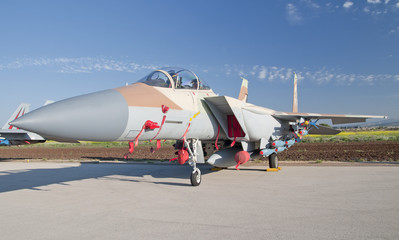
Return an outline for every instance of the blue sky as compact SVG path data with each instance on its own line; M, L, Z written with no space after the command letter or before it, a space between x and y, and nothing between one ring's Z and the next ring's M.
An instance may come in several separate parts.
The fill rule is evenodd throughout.
M241 82L240 75L249 80L249 102L281 111L291 111L293 72L299 74L299 112L387 115L391 118L399 118L399 0L325 1L308 0L286 1L84 1L0 1L0 81L1 85L0 124L4 123L21 101L32 104L31 109L38 108L48 99L59 100L78 95L119 86L134 82L155 68L170 66L180 66L194 71L212 87L216 93L237 97Z

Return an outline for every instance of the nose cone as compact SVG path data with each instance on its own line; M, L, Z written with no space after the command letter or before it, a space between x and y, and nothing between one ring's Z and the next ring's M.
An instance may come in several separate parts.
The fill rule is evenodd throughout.
M112 141L116 140L121 136L125 129L128 121L128 106L123 96L117 90L107 90L99 92L93 93L72 98L57 102L43 107L24 115L10 123L10 124L19 128L37 133L48 138L94 141Z

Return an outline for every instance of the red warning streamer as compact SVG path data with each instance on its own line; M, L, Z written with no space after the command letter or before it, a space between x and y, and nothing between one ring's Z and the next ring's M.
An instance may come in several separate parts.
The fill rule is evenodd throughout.
M218 130L215 142L215 147L218 151L219 150L218 145L217 145L220 132L220 125L218 125Z
M162 120L161 125L159 128L158 132L157 133L151 140L153 140L158 136L161 131L166 119L166 115L164 115Z
M235 145L237 136L235 136L233 142L231 143L231 147L233 147Z
M191 122L189 122L189 123L186 130L184 134L181 138L184 140L186 139L186 136L189 129L191 125Z
M137 136L136 135L135 142L135 146L139 145L138 144L138 140L140 136L145 129L149 129L152 130L156 128L160 128L160 125L159 127L158 123L150 121L151 120L147 120L143 126L141 130Z

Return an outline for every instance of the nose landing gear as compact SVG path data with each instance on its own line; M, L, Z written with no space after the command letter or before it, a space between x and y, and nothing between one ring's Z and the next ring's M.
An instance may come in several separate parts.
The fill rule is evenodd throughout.
M198 168L194 168L193 172L191 174L191 178L190 178L192 186L199 186L201 182L201 172Z
M203 159L203 154L204 153L197 148L201 147L201 143L199 140L195 139L191 139L191 144L190 144L186 141L184 141L184 144L189 154L189 160L188 158L189 165L193 167L193 172L192 170L190 179L192 187L193 186L199 186L201 182L201 172L199 168L198 169L196 165L198 161L198 158Z

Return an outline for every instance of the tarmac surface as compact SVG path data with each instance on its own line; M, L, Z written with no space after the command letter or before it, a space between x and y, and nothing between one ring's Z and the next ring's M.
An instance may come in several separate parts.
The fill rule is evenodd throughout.
M208 165L199 166L203 173L202 184L198 187L191 187L189 179L191 169L188 165L106 163L92 164L42 162L0 162L0 225L1 239L220 239L399 239L399 167L365 166L340 167L288 166L277 172L266 172L263 167L242 167L241 171L229 170L211 172Z

